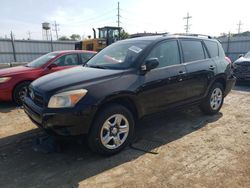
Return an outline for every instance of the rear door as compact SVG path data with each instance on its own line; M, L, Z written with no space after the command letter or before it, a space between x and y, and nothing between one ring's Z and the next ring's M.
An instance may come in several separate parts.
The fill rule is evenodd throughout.
M185 64L187 72L186 83L188 84L187 91L187 98L190 99L197 99L202 97L205 93L205 92L210 80L212 79L216 72L216 65L214 61L210 58L204 45L203 40L195 39L182 39L180 40L182 51L184 64Z
M186 99L186 87L185 74L186 72L185 65L181 64L181 60L179 46L177 40L168 40L160 43L155 46L149 54L146 59L153 58L158 58L159 62L159 66L156 68L146 73L145 75L141 76L142 82L142 87L140 88L139 97L140 103L144 106L145 114L153 113L167 109L171 105Z

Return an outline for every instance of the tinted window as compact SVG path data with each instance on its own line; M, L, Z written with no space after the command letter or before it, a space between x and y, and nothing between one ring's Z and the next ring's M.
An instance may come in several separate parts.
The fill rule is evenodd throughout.
M159 66L157 67L163 67L177 64L181 64L180 63L179 51L177 41L167 41L162 43L161 43L155 47L154 48L150 53L147 59L152 58L158 58L159 62Z
M207 48L210 54L210 55L212 58L215 57L219 56L219 51L217 43L212 41L204 41Z
M57 59L54 63L58 65L59 66L68 66L79 65L78 57L77 54L68 54L70 55L65 55Z
M96 54L90 53L81 53L80 56L83 64L85 64L89 59L95 55Z
M201 60L205 58L203 48L201 41L192 41L184 40L180 43L182 44L182 48L184 57L184 61L187 62Z

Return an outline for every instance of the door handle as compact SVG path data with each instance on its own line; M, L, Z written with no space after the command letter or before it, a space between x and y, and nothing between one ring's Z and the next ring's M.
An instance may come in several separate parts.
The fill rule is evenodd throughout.
M214 70L215 68L215 66L214 65L210 65L209 68L210 70Z
M179 71L179 75L183 75L187 73L184 71Z

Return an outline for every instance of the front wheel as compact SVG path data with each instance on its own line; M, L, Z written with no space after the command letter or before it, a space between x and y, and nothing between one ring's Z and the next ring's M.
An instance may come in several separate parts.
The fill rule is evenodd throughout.
M206 114L211 115L218 113L222 106L224 101L224 89L221 83L215 83L211 88L206 98L203 103L202 103L200 107L202 111Z
M23 103L23 101L28 89L28 87L30 84L30 82L26 81L24 82L23 82L17 85L14 90L13 95L13 99L15 103L21 106Z
M128 109L123 106L119 105L112 104L106 107L98 113L95 121L93 122L92 127L88 136L88 144L91 150L97 153L106 155L110 155L115 154L122 150L126 146L129 144L133 135L134 131L134 117Z

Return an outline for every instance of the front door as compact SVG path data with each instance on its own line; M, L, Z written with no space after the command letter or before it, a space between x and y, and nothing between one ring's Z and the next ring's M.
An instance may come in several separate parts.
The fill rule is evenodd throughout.
M47 74L62 70L74 67L75 66L79 65L82 63L79 60L78 54L74 53L75 54L67 54L62 56L58 58L53 62L50 64L55 64L55 67L50 68L52 69L46 68L43 74Z
M142 84L138 94L140 102L144 108L144 113L146 114L158 112L167 109L171 105L186 99L186 71L185 65L181 64L180 52L177 40L168 40L160 43L155 46L152 50L149 55L146 59L153 58L158 58L159 62L159 66L156 68L148 72L140 77Z

